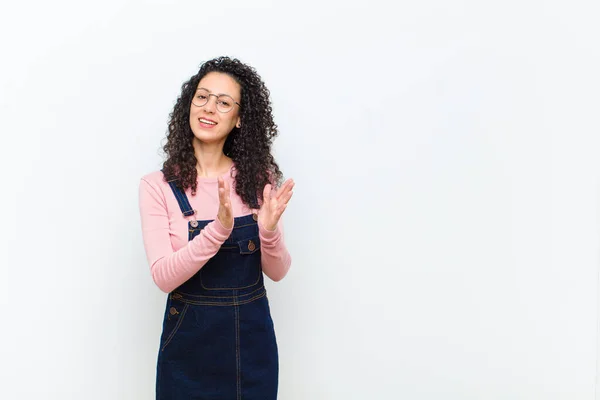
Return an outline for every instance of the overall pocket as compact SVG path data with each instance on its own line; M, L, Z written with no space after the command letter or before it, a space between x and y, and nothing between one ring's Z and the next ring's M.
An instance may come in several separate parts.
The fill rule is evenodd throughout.
M172 299L177 294L171 294L167 303L163 324L163 331L161 337L161 352L173 341L183 322L189 307L189 304Z
M248 288L258 283L262 272L261 265L260 238L256 235L230 243L224 244L219 251L200 271L201 282L203 289L212 290L227 290Z

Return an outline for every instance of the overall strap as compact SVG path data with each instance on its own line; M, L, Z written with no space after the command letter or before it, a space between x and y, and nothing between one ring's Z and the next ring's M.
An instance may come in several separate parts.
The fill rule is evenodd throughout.
M195 212L192 208L185 193L181 189L177 187L176 183L177 179L174 178L167 181L173 192L176 198L182 213L186 217L191 216L195 214Z

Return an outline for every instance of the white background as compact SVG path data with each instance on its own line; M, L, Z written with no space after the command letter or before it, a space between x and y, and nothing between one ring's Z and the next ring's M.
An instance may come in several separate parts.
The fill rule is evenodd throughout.
M160 151L168 116L182 85L205 60L225 54L255 66L271 91L275 116L281 132L274 150L285 175L297 181L294 198L285 215L287 242L294 266L284 281L268 286L280 349L280 400L393 399L543 399L596 399L599 242L600 58L598 1L409 1L393 5L382 2L224 2L120 1L92 2L70 1L3 3L0 13L1 250L0 255L0 399L153 399L157 347L165 297L152 282L142 246L137 200L139 177L161 167Z

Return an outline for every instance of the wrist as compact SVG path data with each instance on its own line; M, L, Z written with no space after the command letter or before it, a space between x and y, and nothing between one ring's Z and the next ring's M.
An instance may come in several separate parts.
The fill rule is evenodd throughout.
M220 217L217 217L216 220L220 226L224 231L231 231L233 228L234 222L233 220L224 222Z
M259 230L261 237L268 240L271 239L275 238L279 234L278 223L273 226L265 225L261 223L259 223Z
M277 222L273 224L267 224L262 220L259 217L258 222L257 220L260 229L266 231L271 232L275 232L277 229Z

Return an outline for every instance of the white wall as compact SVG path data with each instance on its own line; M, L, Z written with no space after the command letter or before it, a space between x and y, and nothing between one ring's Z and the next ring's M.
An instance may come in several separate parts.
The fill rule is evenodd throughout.
M281 400L420 399L594 399L596 387L600 203L599 116L598 2L516 1L415 1L383 6L384 2L268 2L130 1L78 2L60 1L5 4L0 13L1 54L0 97L2 148L1 260L0 399L151 399L164 295L153 285L143 251L137 205L138 178L160 166L159 151L169 113L182 84L204 60L223 54L237 57L256 67L270 88L281 135L274 149L285 174L297 181L294 199L285 216L287 240L294 262L286 280L268 286L280 348Z

